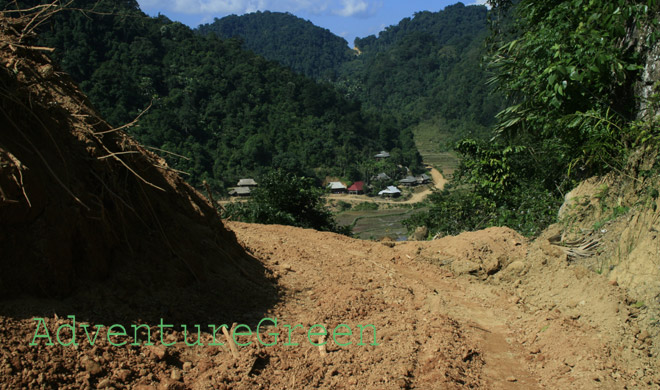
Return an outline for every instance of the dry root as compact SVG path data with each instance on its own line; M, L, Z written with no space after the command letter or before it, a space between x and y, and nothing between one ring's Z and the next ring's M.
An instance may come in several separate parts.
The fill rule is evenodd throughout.
M597 239L586 237L581 239L572 241L561 241L557 244L554 245L563 251L567 256L567 260L572 261L578 259L592 257L596 252L596 250L600 243Z

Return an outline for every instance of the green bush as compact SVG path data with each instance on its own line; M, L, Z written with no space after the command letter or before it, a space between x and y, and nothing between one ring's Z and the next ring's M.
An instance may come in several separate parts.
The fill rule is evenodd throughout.
M268 224L279 224L295 226L305 228L311 228L322 231L330 231L350 235L350 228L338 226L330 211L325 205L323 196L324 191L316 185L314 179L299 176L280 170L274 170L262 177L258 188L253 191L250 199L244 203L233 203L226 206L222 218L231 218L238 221Z
M340 212L343 211L350 210L352 207L353 206L349 203L344 201L338 201L337 206Z
M353 210L358 211L366 211L377 210L379 209L379 205L377 203L373 202L363 202L353 207Z
M467 187L435 193L430 196L431 208L426 212L415 213L403 222L410 233L418 226L426 226L431 234L441 233L445 235L454 235L466 231L476 230L494 226L507 226L526 236L535 236L541 233L544 228L556 221L556 211L561 203L561 199L544 190L539 186L522 186L512 188L507 196L495 202L487 197L480 195L471 188Z

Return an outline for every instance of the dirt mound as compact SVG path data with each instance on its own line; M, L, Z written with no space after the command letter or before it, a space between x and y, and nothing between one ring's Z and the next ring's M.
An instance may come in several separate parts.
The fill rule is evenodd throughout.
M0 389L27 388L104 388L118 381L114 388L126 388L139 379L147 382L161 371L182 364L177 354L167 355L140 348L119 348L106 344L70 348L60 345L29 345L36 331L34 318L43 318L54 339L57 327L75 316L78 323L111 325L158 324L161 318L170 323L221 324L229 319L249 323L255 312L263 313L276 302L279 293L262 266L237 243L234 233L225 228L215 210L202 195L187 184L159 157L143 148L120 129L113 129L97 115L86 98L68 76L58 71L41 50L19 39L28 20L0 17L0 235ZM78 341L86 340L78 328ZM162 335L154 330L154 339Z
M354 328L359 324L372 324L377 330L378 346L360 346L355 344L345 347L329 345L328 355L323 357L317 348L287 348L279 346L268 348L269 363L259 375L238 384L247 388L267 387L272 388L379 388L387 389L418 388L450 389L459 388L483 388L484 382L481 375L484 363L479 344L459 323L439 310L435 304L436 288L403 273L402 269L414 268L416 263L398 251L392 241L380 243L357 240L338 235L282 226L268 226L239 223L229 223L243 245L261 259L277 278L284 292L283 300L269 313L289 323L300 323L306 326L318 323L327 324L330 330L342 322ZM440 272L435 277L442 280L446 275Z
M595 388L654 388L660 383L660 377L656 373L659 367L649 330L639 318L640 311L626 290L578 262L569 261L565 249L555 244L561 229L561 225L553 225L529 245L529 253L523 261L524 270L522 274L511 275L504 272L491 280L495 284L511 294L511 301L524 311L533 315L520 321L520 337L527 342L531 351L542 351L534 355L533 364L553 371L558 388L572 387L571 380L583 378ZM557 342L568 333L575 335L564 343Z
M287 227L229 223L241 243L265 263L278 280L284 292L282 301L272 309L272 315L287 319L287 323L371 323L378 329L380 346L362 349L356 346L335 349L331 359L323 358L315 347L305 350L268 349L269 364L246 383L274 388L294 387L349 388L466 388L502 389L569 388L594 389L650 388L659 384L658 363L650 349L652 343L644 329L638 329L635 311L627 302L625 292L597 274L566 262L565 254L547 242L553 232L529 244L511 229L495 228L427 242L360 241L337 235ZM493 258L500 258L507 266L490 276L480 271L456 276L452 265L459 261L470 261L479 267Z
M525 258L527 251L527 240L512 229L499 227L495 227L477 232L467 232L457 236L450 236L431 241L421 249L418 254L432 263L447 266L457 275L470 274L477 275L483 279L495 274L515 262ZM407 243L401 245L414 247L416 243Z
M524 373L524 368L534 373L537 383L554 388L650 388L659 384L656 340L653 327L643 320L645 309L629 296L630 290L618 286L574 259L570 261L567 248L557 244L562 231L562 225L554 225L540 237L529 243L521 236L508 228L494 228L452 236L428 242L410 242L397 244L394 249L400 252L398 259L419 261L440 267L470 284L466 286L443 286L430 275L439 271L430 269L424 273L424 278L437 287L443 312L454 319L462 319L463 331L473 321L482 329L487 330L480 345L485 363L484 376L490 378L501 370L499 361L491 362L492 354L502 354L502 341L497 339L496 332L503 332L509 349L517 343L523 350L519 356L524 362L511 362Z
M178 298L178 287L212 284L225 289L215 306L229 310L242 302L247 304L259 289L254 285L267 285L260 265L248 256L236 242L234 234L224 228L210 203L168 167L164 160L146 150L120 130L111 128L90 106L86 98L68 76L58 71L39 50L26 45L17 38L26 21L1 17L0 22L0 177L0 297L14 297L23 295L64 297L85 290L110 277L115 281L102 291L110 291L124 303L137 299L156 313ZM138 297L135 291L162 292L162 297Z

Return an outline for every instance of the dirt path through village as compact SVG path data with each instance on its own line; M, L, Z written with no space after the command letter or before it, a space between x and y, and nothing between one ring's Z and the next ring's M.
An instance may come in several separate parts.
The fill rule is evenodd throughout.
M442 190L447 183L448 182L444 177L436 168L432 167L430 171L432 176L435 188L439 190Z
M405 200L398 200L389 198L369 197L362 195L331 194L327 196L328 199L337 200L353 203L367 202L393 204L393 205L400 204L412 204L421 202L434 191L428 186L419 192L413 193L411 197ZM441 191L447 183L447 181L441 173L435 168L431 168L430 172L433 179L433 188Z
M327 195L326 198L332 200L343 201L355 204L365 202L380 203L397 205L398 204L412 204L421 202L429 195L433 192L432 188L427 186L424 190L412 194L410 198L404 200L400 200L388 198L372 197L368 197L364 195L332 194ZM441 191L448 182L444 177L436 168L431 168L430 172L433 179L433 188ZM221 205L225 205L234 202L245 202L248 200L244 198L233 198L229 200L221 200L217 202Z

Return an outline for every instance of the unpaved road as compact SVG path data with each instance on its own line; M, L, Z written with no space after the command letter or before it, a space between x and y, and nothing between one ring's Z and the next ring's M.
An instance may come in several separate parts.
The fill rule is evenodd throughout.
M236 304L230 315L206 305L210 323L247 324L254 333L261 318L277 319L277 326L261 327L261 340L276 345L264 346L256 334L237 336L238 343L251 345L229 348L230 339L220 336L223 346L209 346L212 336L203 325L202 346L187 346L182 331L170 332L165 339L176 344L166 347L159 346L156 322L151 325L155 346L109 346L102 331L96 347L88 347L84 334L79 334L81 347L28 346L36 331L33 317L6 314L37 306L38 300L7 302L0 306L0 389L29 388L65 389L103 388L153 390L162 389L496 389L651 389L660 386L659 365L648 340L640 338L635 317L618 288L597 275L566 264L565 260L526 242L519 234L502 227L426 242L384 243L357 240L335 234L282 226L228 222L240 243L263 267L264 275L277 286L276 301ZM100 310L103 302L115 302L116 310L105 313L108 321L118 321L126 305L115 288L98 295L80 295L68 309L56 309L49 300L42 314L54 335L55 327L69 323L63 316L87 306ZM181 311L201 303L193 296L170 302L159 316L167 321ZM473 275L456 276L467 270L465 264L479 264L496 273L488 277L477 266ZM238 286L223 284L201 295L227 293ZM324 326L328 334L323 340L319 326L308 332L317 323ZM234 264L252 279L245 263ZM259 285L244 284L245 294ZM187 335L193 343L197 332ZM498 272L498 265L511 264Z
M434 185L438 190L442 190L447 183L447 181L441 173L436 169L435 168L431 168L431 174L433 179Z
M528 273L548 282L521 283L518 274L502 271L486 282L474 277L456 277L445 268L432 264L437 262L498 259L503 262L552 262L556 260L535 248L543 259L528 256L528 242L510 229L497 228L429 242L381 243L356 240L337 235L287 227L230 223L240 242L273 270L287 296L272 312L303 323L322 320L331 323L369 323L377 326L380 346L362 349L356 346L335 350L331 359L321 359L316 350L287 352L287 359L302 368L293 372L283 372L274 367L263 371L269 382L279 373L287 387L358 388L396 388L561 389L566 388L599 389L646 388L652 384L657 362L643 352L623 345L621 334L632 320L623 302L619 291L602 278L575 273L560 260L550 269ZM576 316L571 310L573 299L586 300L591 308ZM583 296L564 287L574 285ZM543 272L559 275L549 279Z

